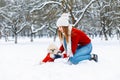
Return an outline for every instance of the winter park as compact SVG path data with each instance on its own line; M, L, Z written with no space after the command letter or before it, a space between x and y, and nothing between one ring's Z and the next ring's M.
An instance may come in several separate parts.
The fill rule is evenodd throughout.
M120 40L120 0L0 0L0 80L120 80Z

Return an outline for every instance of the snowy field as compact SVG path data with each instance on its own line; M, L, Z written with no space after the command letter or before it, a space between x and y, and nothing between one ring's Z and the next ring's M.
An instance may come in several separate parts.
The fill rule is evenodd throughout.
M35 39L31 44L30 39L22 39L18 40L18 44L14 44L14 41L5 42L4 39L0 39L0 80L120 80L120 41L115 39L109 39L109 41L105 41L98 38L92 39L93 46L93 50L92 53L94 53L98 54L99 58L99 62L97 63L96 63L93 61L83 61L81 62L77 65L70 65L66 64L66 60L64 59L57 59L53 64L53 62L40 65L39 64L40 61L46 56L47 52L47 46L54 40L50 38L43 38L39 39ZM59 41L57 40L56 40L55 44L59 45Z

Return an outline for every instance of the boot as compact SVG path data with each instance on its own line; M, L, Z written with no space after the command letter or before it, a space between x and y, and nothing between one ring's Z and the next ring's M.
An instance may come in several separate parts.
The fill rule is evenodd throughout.
M95 60L93 61L98 62L98 55L96 54L91 54L91 59L89 60Z

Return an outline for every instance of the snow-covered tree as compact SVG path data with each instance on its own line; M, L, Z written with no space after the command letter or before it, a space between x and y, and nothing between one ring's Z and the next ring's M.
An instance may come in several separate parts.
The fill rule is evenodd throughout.
M115 32L111 30L115 29L113 30L115 30L116 33L116 30L119 30L115 27L119 27L118 26L120 22L119 20L120 14L119 16L120 10L120 9L119 5L120 1L116 0L110 0L108 1L106 0L102 2L99 2L100 6L100 18L101 26L102 30L101 28L103 34L105 38L105 40L108 40L108 35L111 36L112 34L112 32Z
M47 32L46 34L50 33L51 35L55 35L56 25L56 21L60 15L64 12L66 12L70 13L70 22L77 28L81 29L87 33L88 35L92 35L93 36L99 34L99 32L103 34L101 35L104 35L106 40L112 35L114 36L115 34L119 35L120 33L120 29L119 25L120 21L120 17L119 12L120 14L120 9L119 4L120 6L120 1L118 0L71 0L73 1L67 0L2 0L2 2L6 2L4 4L4 6L0 4L0 21L1 33L4 29L8 29L13 33L10 33L10 36L13 35L15 36L15 43L17 43L17 36L25 35L26 34L31 36L31 41L33 41L33 35L39 36L40 35L45 33L43 32Z
M17 5L17 6L13 4L14 5L11 4L9 5L4 7L0 9L0 11L2 18L4 18L2 22L1 20L2 27L4 27L11 30L13 33L15 37L15 43L17 43L17 37L18 33L20 33L24 28L27 24L27 21L26 21L24 8L22 8L22 5Z

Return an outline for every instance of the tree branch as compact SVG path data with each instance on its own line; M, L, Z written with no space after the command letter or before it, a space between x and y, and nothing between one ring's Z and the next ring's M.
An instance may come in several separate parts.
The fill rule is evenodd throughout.
M49 1L44 3L43 3L39 6L40 5L33 7L33 9L29 12L31 13L36 10L39 10L46 6L46 5L51 4L57 4L61 6L63 5L59 2L53 1Z
M95 0L91 0L88 5L84 8L82 10L82 14L81 15L75 23L75 24L72 25L75 26L78 24L78 23L83 17L86 11L90 5L94 2L95 2Z

